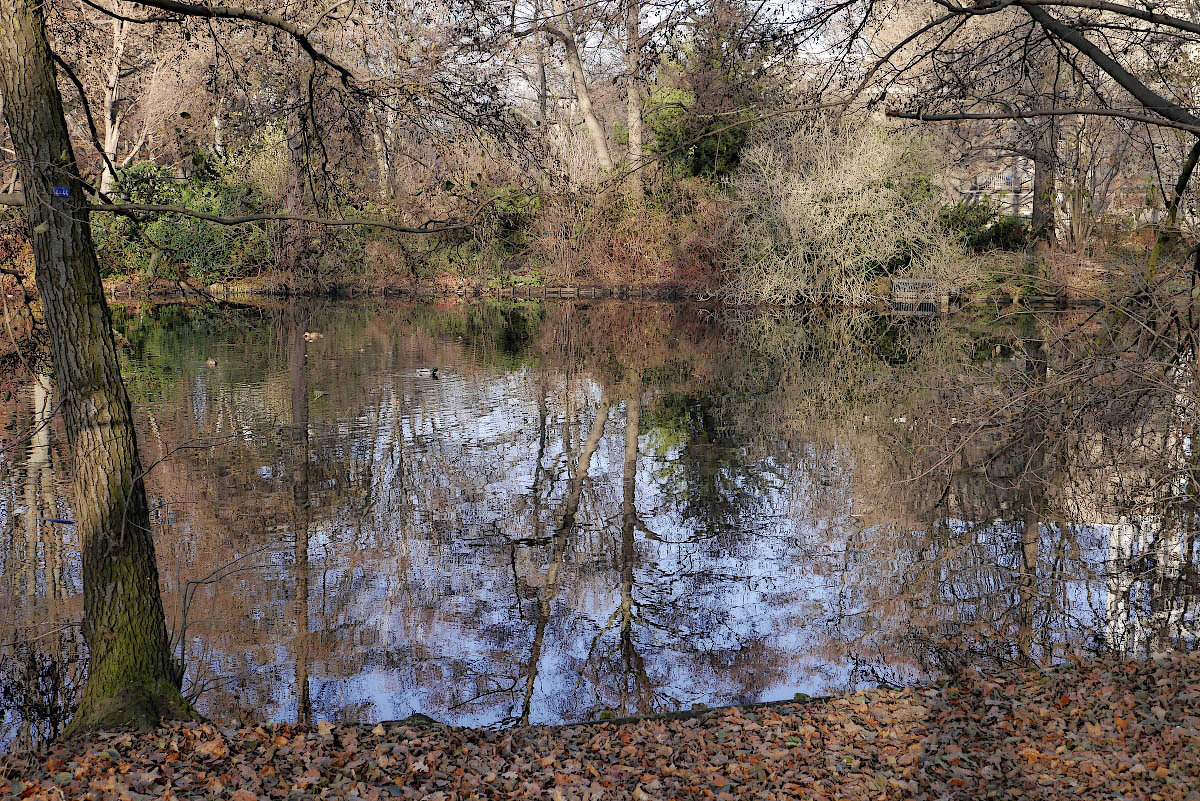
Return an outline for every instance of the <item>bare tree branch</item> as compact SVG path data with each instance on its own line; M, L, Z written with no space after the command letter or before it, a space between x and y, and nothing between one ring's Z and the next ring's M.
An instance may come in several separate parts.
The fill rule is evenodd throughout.
M118 20L135 24L146 24L163 22L166 23L182 23L183 19L179 16L167 15L162 15L140 18L125 16L114 10L90 0L80 0L86 5L110 17Z
M345 83L362 80L351 69L327 54L315 45L306 32L297 25L278 15L238 6L212 5L184 2L177 0L130 0L139 5L156 8L170 13L201 18L241 20L258 23L277 29L291 37L311 59L319 63L326 65L340 76Z
M902 111L890 109L885 113L892 118L917 120L926 122L976 120L1017 120L1048 116L1060 116L1083 115L1116 117L1154 125L1182 130L1200 135L1200 120L1195 124L1188 124L1128 111L1094 107L1085 108L1041 109L1007 113L996 112L927 114L919 111Z
M1019 0L1019 4L1025 6L1059 6L1104 11L1137 19L1157 25L1162 25L1193 33L1200 34L1200 24L1178 17L1153 12L1148 8L1153 8L1153 3L1147 3L1147 10L1103 0Z
M1200 119L1178 105L1163 97L1140 81L1113 58L1103 51L1079 31L1057 19L1038 4L1029 0L1015 0L1025 11L1048 32L1071 45L1093 62L1149 110L1174 122L1187 126L1200 127Z

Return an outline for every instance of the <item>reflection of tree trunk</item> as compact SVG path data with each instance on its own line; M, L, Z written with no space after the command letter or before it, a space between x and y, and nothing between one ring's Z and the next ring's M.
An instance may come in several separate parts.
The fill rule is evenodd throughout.
M1034 508L1025 509L1023 521L1022 536L1021 567L1018 591L1018 642L1019 660L1023 665L1033 665L1033 635L1035 612L1037 571L1039 552L1040 517Z
M531 704L537 678L546 629L550 618L552 603L557 593L561 562L566 546L570 528L565 526L559 529L554 538L544 583L538 601L538 613L533 641L526 669L526 678L520 722L523 726L530 722Z
M561 564L566 547L569 533L572 529L591 461L601 439L608 414L608 407L602 400L576 467L568 486L568 491L560 518L560 524L553 540L550 557L538 605L538 616L529 658L527 662L525 683L520 720L522 725L528 724L544 639L550 616L552 603L557 593Z
M633 638L634 604L633 600L634 572L636 558L635 537L637 522L636 497L636 476L641 398L641 374L636 377L626 405L625 448L622 490L621 599L619 612L621 653L626 675L633 678L638 714L648 714L651 710L650 683L643 659L636 649Z
M1040 553L1040 532L1045 488L1042 470L1045 460L1044 425L1026 409L1020 452L1024 459L1017 481L1018 496L1022 505L1020 569L1018 581L1018 661L1027 665L1034 665L1033 639L1038 597L1037 584ZM1025 370L1030 392L1036 387L1044 386L1047 375L1047 365L1043 339L1028 338L1024 342L1026 361ZM1035 334L1032 317L1028 315L1025 322L1026 333Z
M564 502L560 526L565 529L573 525L592 457L601 439L609 411L606 401L602 398L594 421L579 459L576 470L570 481L568 493Z
M38 431L31 440L31 448L27 466L24 504L26 508L24 515L24 554L16 554L20 568L19 593L32 598L36 595L37 548L39 531L38 516L39 518L40 475L45 466L45 450L39 447L39 439L43 432ZM37 425L37 404L35 392L35 414L33 425Z
M15 541L9 551L16 557L17 568L9 579L15 579L14 593L34 597L41 595L51 600L65 597L62 570L62 541L60 524L45 522L41 518L56 518L60 516L57 511L50 438L51 400L50 386L51 380L48 376L37 376L32 383L29 452L26 469L23 523L24 523L23 555ZM42 570L43 584L41 593L38 586L38 567L40 562ZM11 528L18 539L20 535L17 524ZM37 549L41 544L41 557Z
M38 539L42 542L45 591L48 598L61 597L60 567L61 539L60 524L52 523L39 524L39 517L57 518L55 504L50 447L50 378L41 375L33 383L32 392L34 433L31 438L27 480L27 513L28 593L32 595L36 593L35 572Z
M154 547L130 401L122 381L112 329L90 232L85 186L79 176L46 36L42 5L25 0L0 0L0 89L6 98L5 113L28 204L25 209L37 268L36 283L42 301L73 463L75 516L82 555L84 594L83 630L90 652L88 677L72 727L77 730L133 724L149 728L163 717L193 716L179 690L181 676L170 647L161 600ZM68 185L69 198L57 198L52 188Z
M292 487L294 518L293 531L295 540L294 569L294 614L296 630L295 659L295 680L297 699L297 721L302 724L310 723L312 714L310 687L309 577L308 539L310 524L310 510L309 397L307 367L307 343L304 337L304 322L302 316L293 308L290 312L289 375L291 391L292 435Z

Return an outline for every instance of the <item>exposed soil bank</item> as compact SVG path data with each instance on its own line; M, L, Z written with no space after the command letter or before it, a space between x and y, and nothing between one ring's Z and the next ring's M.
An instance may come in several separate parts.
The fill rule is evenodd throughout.
M0 793L32 799L222 798L237 801L282 798L530 799L937 798L1082 798L1200 799L1200 653L1126 663L1093 662L964 679L940 688L868 691L840 698L723 709L689 715L555 727L519 727L491 732L407 721L376 726L278 725L232 730L209 724L173 724L148 734L104 734L58 746L45 753L9 755L0 760Z

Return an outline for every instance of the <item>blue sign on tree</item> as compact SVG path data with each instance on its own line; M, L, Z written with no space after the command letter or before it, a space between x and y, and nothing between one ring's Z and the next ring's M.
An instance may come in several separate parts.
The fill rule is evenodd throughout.
M70 186L54 186L53 190L55 197L62 198L66 198L70 197Z

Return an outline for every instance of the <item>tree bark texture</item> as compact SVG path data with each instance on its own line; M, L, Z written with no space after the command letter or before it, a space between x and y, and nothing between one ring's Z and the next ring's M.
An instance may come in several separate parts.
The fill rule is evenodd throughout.
M84 596L83 632L90 651L88 679L70 731L130 725L149 727L164 717L189 717L194 714L179 692L180 674L169 642L159 588L153 541L129 398L124 387L89 226L86 194L74 157L46 35L42 5L31 0L0 0L0 87L6 99L5 112L25 192L25 206L36 263L36 283L43 305L74 470L74 512L81 549ZM69 197L56 196L55 187L69 188Z
M393 108L381 109L379 101L370 102L373 125L372 130L376 152L377 166L379 173L379 194L381 202L388 203L394 199L394 185L391 146L391 135L395 124L396 112Z

